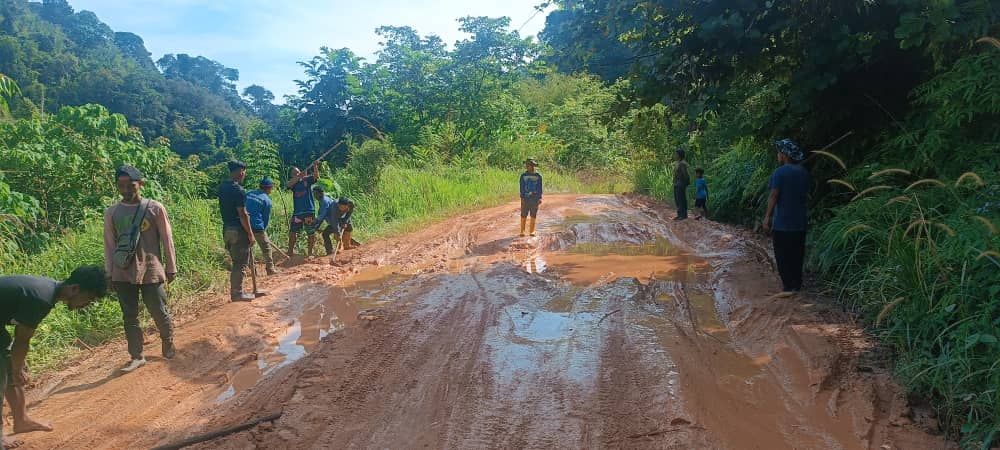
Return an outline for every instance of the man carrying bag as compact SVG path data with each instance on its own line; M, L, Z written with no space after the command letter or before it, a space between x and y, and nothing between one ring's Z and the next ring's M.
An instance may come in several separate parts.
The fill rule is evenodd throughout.
M116 178L117 187L122 196L122 201L105 210L104 225L105 268L118 295L123 315L124 328L131 360L120 371L130 373L146 364L143 354L143 334L139 320L139 300L140 294L159 331L162 344L162 356L169 360L175 356L172 319L166 307L167 295L164 284L174 281L176 274L176 260L171 225L164 206L153 200L141 198L140 190L144 183L144 174L134 167L126 165L118 168Z

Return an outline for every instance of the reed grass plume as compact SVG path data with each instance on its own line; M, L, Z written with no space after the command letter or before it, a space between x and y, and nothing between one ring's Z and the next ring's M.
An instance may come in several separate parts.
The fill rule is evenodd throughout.
M894 174L906 175L907 176L911 175L911 172L903 169L891 168L872 173L872 175L868 177L869 180L873 180L880 177L887 175Z
M981 187L985 186L985 184L980 176L974 172L969 171L962 174L957 180L954 187L958 187L967 179L971 179L975 182L976 186Z
M851 234L856 231L863 230L870 230L873 228L872 227L866 224L857 224L847 229L844 234L845 237Z
M931 222L927 220L922 219L918 219L911 222L904 232L903 236L907 236L915 227L920 226L926 226L931 224Z
M895 203L909 203L912 199L908 196L902 195L904 196L900 196L894 197L889 200L885 203L885 207L891 205Z
M948 235L953 237L957 235L957 234L952 228L945 224L943 223L937 222L933 224L940 229L946 232Z
M831 179L826 182L832 184L834 184L842 185L842 186L846 187L853 192L856 192L857 190L854 186L854 185L849 182L845 180L839 179Z
M935 179L928 178L926 179L922 179L915 182L908 186L904 191L909 191L918 187L925 184L931 184L941 187L947 186L939 180Z
M997 233L997 229L995 225L988 219L982 216L975 215L971 217L984 225L990 231L990 235L993 235Z
M880 185L876 186L872 186L858 193L851 201L857 200L865 196L870 193L882 190L892 189L894 187L887 185Z
M841 158L831 153L824 151L820 150L816 150L811 153L822 155L836 162L844 171L848 168Z
M1000 252L999 252L992 250L985 250L987 251L983 251L977 256L976 260L978 261L984 258L989 257L996 258L994 259L1000 260Z
M1000 48L1000 40L997 39L992 37L983 37L976 40L978 41L975 42L982 43L987 43L992 45L998 48Z

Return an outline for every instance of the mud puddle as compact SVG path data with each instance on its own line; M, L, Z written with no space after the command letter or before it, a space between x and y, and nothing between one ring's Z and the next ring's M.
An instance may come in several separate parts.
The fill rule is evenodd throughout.
M679 251L668 241L663 238L641 244L630 244L626 243L610 244L587 242L574 244L565 250L546 252L529 257L525 264L526 271L530 273L550 273L577 286L586 286L610 282L620 278L634 278L645 284L654 279L675 281L694 284L704 284L708 282L711 266L708 260Z
M375 319L374 313L394 300L394 291L407 282L413 279L413 275L400 273L398 267L388 266L359 272L331 289L324 286L303 287L301 298L289 298L290 305L283 315L288 325L274 333L274 337L267 346L244 357L238 368L227 375L228 382L215 399L215 403L222 403L249 389L278 369L294 362L314 351L322 340L331 333L356 324L360 321ZM321 295L323 291L328 291L327 295Z

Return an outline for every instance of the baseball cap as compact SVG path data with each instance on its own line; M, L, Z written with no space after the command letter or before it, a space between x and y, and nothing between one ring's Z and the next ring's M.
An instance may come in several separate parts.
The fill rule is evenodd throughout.
M122 165L116 170L115 175L116 179L122 176L127 176L133 181L140 181L144 180L144 174L138 169L133 166L129 165Z
M538 166L538 164L533 158L529 158L524 161L525 164L530 164L534 166Z
M272 180L268 177L264 177L261 181L260 183L260 187L270 187L274 186L274 184Z

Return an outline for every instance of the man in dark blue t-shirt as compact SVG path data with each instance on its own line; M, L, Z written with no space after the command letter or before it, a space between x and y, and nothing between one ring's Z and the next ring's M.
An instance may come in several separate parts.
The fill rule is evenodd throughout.
M805 156L796 143L788 139L774 142L778 152L778 160L782 165L773 172L768 187L770 191L767 210L762 226L765 231L773 231L773 243L775 258L784 292L796 292L801 291L807 223L807 212L806 201L811 182L809 172L800 165Z
M308 244L310 248L315 244L314 225L316 209L311 190L319 177L319 166L315 163L310 167L314 170L310 176L308 167L306 171L300 171L297 167L292 167L292 177L286 185L293 193L293 212L289 230L288 253L289 258L293 255L299 232L305 231L308 238Z
M240 185L246 175L246 164L240 161L234 160L227 163L230 174L229 178L218 186L218 198L223 224L223 232L224 242L232 261L232 266L230 278L232 301L249 301L256 297L252 294L247 294L242 292L244 269L250 262L250 248L255 244L255 239L246 210L246 193Z
M103 268L96 266L85 266L74 270L68 279L62 282L45 277L21 275L0 276L0 405L6 395L14 416L14 432L21 433L36 431L52 431L51 426L28 418L23 386L29 382L29 373L26 363L26 356L30 346L30 341L40 323L58 302L63 301L71 310L81 309L97 299L107 295L107 276ZM10 441L3 437L3 448L11 448L22 443ZM15 325L15 335L12 340L6 328L9 323Z

